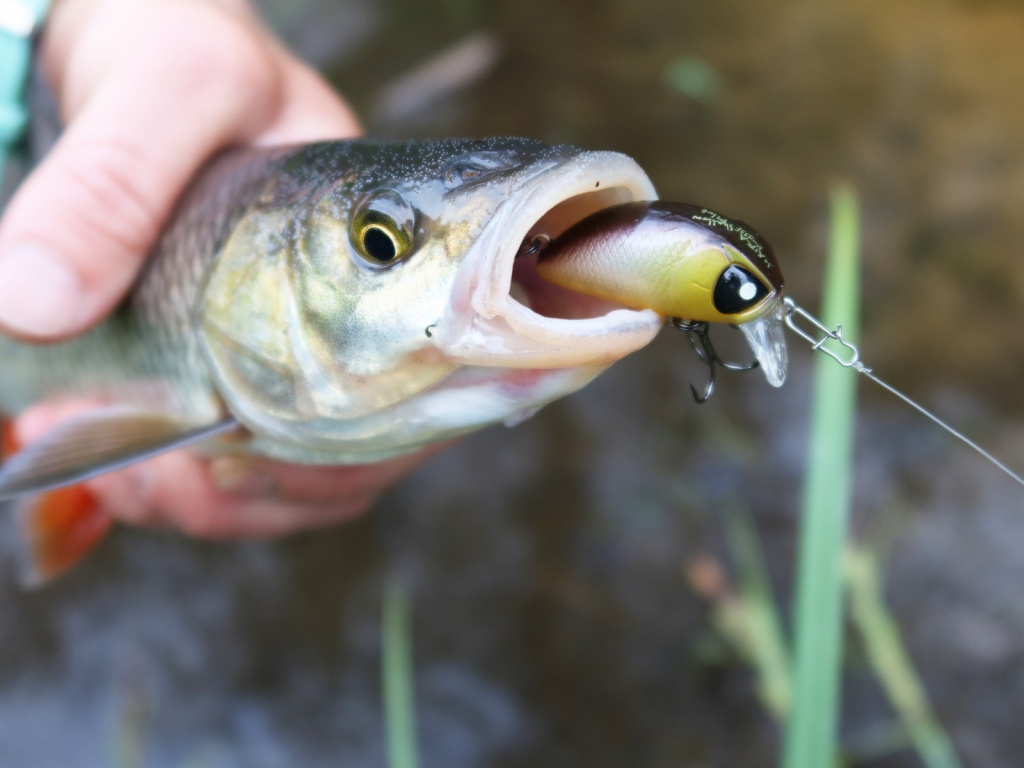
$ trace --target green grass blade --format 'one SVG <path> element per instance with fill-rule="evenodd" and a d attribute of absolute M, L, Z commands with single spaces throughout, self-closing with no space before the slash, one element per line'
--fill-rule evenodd
<path fill-rule="evenodd" d="M 122 700 L 119 713 L 115 747 L 116 750 L 114 764 L 118 768 L 142 768 L 146 763 L 147 734 L 150 716 L 150 703 L 147 699 L 145 690 L 137 679 L 128 680 L 122 691 Z"/>
<path fill-rule="evenodd" d="M 392 581 L 385 586 L 383 601 L 382 642 L 382 678 L 387 742 L 390 768 L 417 768 L 419 760 L 416 732 L 411 631 L 411 614 L 410 599 L 406 590 L 396 582 Z"/>
<path fill-rule="evenodd" d="M 963 768 L 949 738 L 933 713 L 924 690 L 902 641 L 899 628 L 882 599 L 877 558 L 865 549 L 857 548 L 846 552 L 845 571 L 850 598 L 852 619 L 861 634 L 869 661 L 884 689 L 913 745 L 927 768 Z"/>
<path fill-rule="evenodd" d="M 807 475 L 805 481 L 800 537 L 795 610 L 792 710 L 784 738 L 783 765 L 787 768 L 822 768 L 833 764 L 837 754 L 837 731 L 842 645 L 842 591 L 841 566 L 850 502 L 850 483 L 856 374 L 824 355 L 817 355 Z M 826 269 L 822 319 L 830 328 L 842 324 L 846 337 L 857 339 L 859 292 L 858 257 L 858 207 L 854 191 L 844 188 L 832 193 L 831 239 Z"/>
<path fill-rule="evenodd" d="M 743 651 L 758 675 L 758 694 L 771 714 L 781 722 L 785 721 L 789 712 L 791 695 L 791 675 L 789 658 L 783 626 L 772 590 L 760 540 L 749 510 L 738 502 L 728 509 L 726 516 L 729 549 L 737 570 L 737 586 L 741 600 L 743 632 Z"/>

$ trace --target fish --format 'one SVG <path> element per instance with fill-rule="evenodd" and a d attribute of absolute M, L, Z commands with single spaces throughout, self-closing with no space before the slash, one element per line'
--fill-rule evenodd
<path fill-rule="evenodd" d="M 557 285 L 546 266 L 553 256 L 523 258 L 519 244 L 541 238 L 552 243 L 590 215 L 658 197 L 647 174 L 628 156 L 516 138 L 397 141 L 368 139 L 233 150 L 214 158 L 184 194 L 128 297 L 108 319 L 78 338 L 47 346 L 0 338 L 0 416 L 8 420 L 0 480 L 0 500 L 13 499 L 27 545 L 23 581 L 40 584 L 67 570 L 100 541 L 111 523 L 83 482 L 93 477 L 169 450 L 190 447 L 204 454 L 253 454 L 301 464 L 361 464 L 383 460 L 496 423 L 517 424 L 545 405 L 583 387 L 616 361 L 648 344 L 663 326 L 666 305 Z M 16 445 L 9 419 L 33 403 L 56 398 L 83 398 L 95 406 L 27 446 Z M 734 254 L 721 232 L 710 232 L 720 253 Z"/>

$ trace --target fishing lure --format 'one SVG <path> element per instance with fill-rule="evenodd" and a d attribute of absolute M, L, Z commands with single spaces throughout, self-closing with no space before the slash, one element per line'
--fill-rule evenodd
<path fill-rule="evenodd" d="M 788 362 L 783 330 L 783 276 L 770 245 L 748 225 L 697 206 L 663 201 L 629 202 L 601 210 L 580 221 L 553 241 L 540 234 L 523 253 L 536 252 L 536 271 L 543 278 L 575 292 L 591 295 L 632 307 L 651 309 L 667 318 L 670 324 L 688 333 L 696 352 L 710 367 L 709 381 L 702 395 L 692 390 L 698 402 L 705 402 L 713 392 L 716 366 L 739 371 L 757 366 L 728 363 L 718 356 L 710 339 L 709 323 L 728 323 L 738 328 L 745 336 L 770 384 L 780 387 L 785 380 Z"/>
<path fill-rule="evenodd" d="M 966 444 L 1023 487 L 1024 479 L 970 439 L 873 373 L 860 359 L 859 348 L 843 336 L 842 325 L 833 330 L 783 293 L 783 277 L 768 242 L 747 224 L 697 206 L 659 201 L 627 203 L 598 212 L 577 223 L 554 241 L 537 234 L 527 250 L 536 257 L 539 276 L 569 289 L 639 308 L 650 308 L 666 317 L 666 323 L 687 332 L 696 354 L 709 366 L 709 379 L 702 394 L 690 385 L 696 402 L 705 402 L 714 391 L 716 366 L 732 370 L 747 370 L 761 365 L 770 383 L 779 387 L 786 377 L 786 350 L 781 328 L 786 327 L 813 348 L 880 385 Z M 754 364 L 726 363 L 717 353 L 710 339 L 709 322 L 727 322 L 742 330 L 758 359 Z M 837 343 L 839 351 L 827 345 Z"/>

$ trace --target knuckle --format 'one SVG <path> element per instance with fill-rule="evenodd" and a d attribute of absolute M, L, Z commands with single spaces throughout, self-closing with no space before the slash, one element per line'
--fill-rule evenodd
<path fill-rule="evenodd" d="M 67 153 L 63 164 L 64 190 L 73 216 L 67 223 L 87 245 L 103 247 L 111 255 L 141 255 L 158 234 L 163 214 L 140 180 L 146 176 L 141 170 L 150 162 L 141 148 L 128 141 L 111 139 L 94 142 Z"/>
<path fill-rule="evenodd" d="M 182 54 L 171 58 L 162 57 L 155 65 L 159 72 L 159 79 L 170 92 L 190 103 L 203 103 L 258 119 L 275 108 L 281 97 L 281 78 L 269 39 L 253 21 L 204 3 L 186 6 L 169 6 L 163 26 L 166 38 L 174 40 Z"/>

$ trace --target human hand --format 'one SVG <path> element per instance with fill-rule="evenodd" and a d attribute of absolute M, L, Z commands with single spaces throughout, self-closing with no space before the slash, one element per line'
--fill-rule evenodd
<path fill-rule="evenodd" d="M 201 165 L 220 148 L 237 144 L 264 145 L 356 136 L 361 131 L 350 109 L 313 71 L 289 54 L 265 29 L 244 0 L 62 0 L 55 4 L 42 41 L 42 67 L 55 92 L 66 129 L 56 146 L 21 186 L 0 222 L 0 328 L 23 339 L 49 341 L 77 334 L 101 319 L 126 293 L 177 199 Z M 380 490 L 423 459 L 416 456 L 364 467 L 319 468 L 293 466 L 261 459 L 217 459 L 211 463 L 181 451 L 89 483 L 107 511 L 135 523 L 168 523 L 200 536 L 274 535 L 349 518 L 363 511 Z M 30 442 L 69 413 L 67 404 L 46 403 L 19 417 L 16 427 L 21 442 Z"/>

